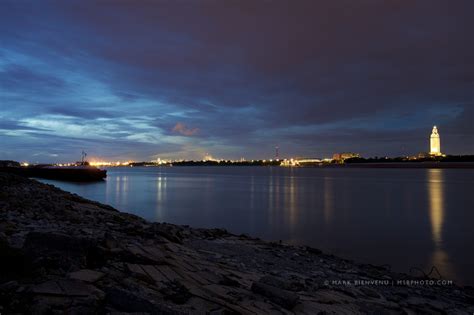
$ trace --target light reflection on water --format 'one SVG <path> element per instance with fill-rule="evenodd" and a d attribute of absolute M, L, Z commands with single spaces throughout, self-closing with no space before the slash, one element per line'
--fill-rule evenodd
<path fill-rule="evenodd" d="M 164 206 L 166 203 L 167 182 L 167 178 L 165 177 L 159 176 L 157 177 L 156 186 L 156 193 L 157 191 L 155 205 L 156 203 L 155 217 L 159 218 L 163 216 Z"/>
<path fill-rule="evenodd" d="M 332 179 L 329 177 L 324 177 L 324 209 L 324 216 L 325 222 L 326 224 L 330 224 L 334 206 L 333 199 L 334 199 L 333 192 L 333 186 Z"/>
<path fill-rule="evenodd" d="M 128 203 L 129 189 L 129 185 L 128 176 L 117 176 L 115 182 L 115 204 L 126 204 Z"/>
<path fill-rule="evenodd" d="M 443 174 L 442 170 L 438 169 L 428 169 L 428 189 L 429 195 L 430 215 L 431 225 L 433 237 L 433 241 L 436 247 L 439 248 L 442 246 L 442 231 L 444 216 L 444 206 L 443 177 L 442 179 Z"/>
<path fill-rule="evenodd" d="M 449 254 L 445 251 L 445 247 L 443 241 L 443 226 L 445 214 L 444 203 L 444 191 L 443 170 L 439 169 L 428 169 L 428 190 L 429 194 L 430 216 L 432 234 L 432 238 L 434 246 L 434 250 L 432 254 L 431 265 L 443 270 L 442 275 L 452 279 L 457 277 L 450 263 L 450 259 Z"/>
<path fill-rule="evenodd" d="M 197 227 L 223 227 L 237 234 L 246 233 L 270 240 L 281 240 L 292 243 L 310 245 L 331 253 L 373 264 L 390 264 L 395 270 L 409 272 L 411 267 L 419 267 L 427 272 L 435 265 L 444 277 L 467 283 L 474 284 L 474 273 L 471 267 L 474 263 L 474 230 L 471 225 L 474 220 L 474 170 L 396 169 L 338 169 L 259 167 L 174 167 L 170 168 L 109 168 L 107 181 L 102 183 L 78 184 L 45 181 L 88 198 L 110 204 L 118 209 L 136 214 L 149 220 L 191 225 Z"/>

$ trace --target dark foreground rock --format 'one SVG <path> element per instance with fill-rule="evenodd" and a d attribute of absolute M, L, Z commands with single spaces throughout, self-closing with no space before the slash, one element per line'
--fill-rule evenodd
<path fill-rule="evenodd" d="M 392 272 L 382 267 L 359 264 L 329 255 L 308 247 L 298 247 L 266 242 L 243 235 L 236 236 L 219 229 L 199 229 L 162 223 L 150 223 L 136 216 L 119 212 L 112 208 L 34 181 L 8 174 L 0 174 L 0 313 L 69 314 L 139 313 L 160 314 L 262 314 L 269 313 L 294 314 L 470 314 L 474 312 L 472 290 L 440 282 L 436 279 L 418 278 Z"/>

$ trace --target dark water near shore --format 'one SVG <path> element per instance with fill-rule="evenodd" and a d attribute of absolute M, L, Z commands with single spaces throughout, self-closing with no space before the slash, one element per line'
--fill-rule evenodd
<path fill-rule="evenodd" d="M 223 227 L 236 234 L 244 233 L 270 240 L 282 240 L 290 243 L 309 245 L 343 257 L 374 264 L 390 264 L 396 271 L 409 272 L 411 267 L 419 267 L 427 272 L 435 265 L 445 278 L 454 280 L 461 284 L 474 284 L 474 170 L 426 169 L 334 169 L 266 167 L 172 167 L 168 168 L 109 168 L 107 181 L 102 183 L 80 184 L 41 180 L 87 198 L 111 205 L 123 211 L 136 214 L 148 220 L 190 225 L 196 227 Z"/>

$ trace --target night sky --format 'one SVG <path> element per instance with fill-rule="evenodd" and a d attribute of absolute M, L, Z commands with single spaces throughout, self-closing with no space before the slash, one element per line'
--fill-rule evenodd
<path fill-rule="evenodd" d="M 428 137 L 434 124 L 439 128 L 443 153 L 474 155 L 474 1 L 398 1 L 300 1 L 227 0 L 223 1 L 2 1 L 0 7 L 0 158 L 36 162 L 76 161 L 84 149 L 92 158 L 106 160 L 148 160 L 160 158 L 202 159 L 207 152 L 217 158 L 272 158 L 277 144 L 282 156 L 329 157 L 335 152 L 355 151 L 365 156 L 393 156 L 415 154 L 428 151 Z"/>

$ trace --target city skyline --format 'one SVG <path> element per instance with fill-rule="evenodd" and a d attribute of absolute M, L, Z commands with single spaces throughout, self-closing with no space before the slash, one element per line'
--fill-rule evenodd
<path fill-rule="evenodd" d="M 429 150 L 426 141 L 433 124 L 438 126 L 443 137 L 443 154 L 474 154 L 474 65 L 471 61 L 474 54 L 474 44 L 467 29 L 474 29 L 474 22 L 468 14 L 474 9 L 472 1 L 420 1 L 411 3 L 362 1 L 356 3 L 349 1 L 336 2 L 303 1 L 290 5 L 288 1 L 216 3 L 115 2 L 2 1 L 0 13 L 0 141 L 2 145 L 0 159 L 51 163 L 77 160 L 83 149 L 93 157 L 111 160 L 200 159 L 207 153 L 223 159 L 262 159 L 274 157 L 276 145 L 281 156 L 331 157 L 335 152 L 357 152 L 364 156 L 406 156 Z"/>
<path fill-rule="evenodd" d="M 163 159 L 158 156 L 156 159 L 147 161 L 143 160 L 139 161 L 127 159 L 117 160 L 114 161 L 95 156 L 91 156 L 89 160 L 85 158 L 89 155 L 83 150 L 81 156 L 81 161 L 63 161 L 54 163 L 60 166 L 68 166 L 78 164 L 82 164 L 86 161 L 89 165 L 96 166 L 128 166 L 134 163 L 148 162 L 160 165 L 164 165 L 176 162 L 195 161 L 230 162 L 234 163 L 245 162 L 277 162 L 281 161 L 284 166 L 297 165 L 299 160 L 308 163 L 319 163 L 323 162 L 328 163 L 336 161 L 339 162 L 352 158 L 366 158 L 373 159 L 386 158 L 390 159 L 397 158 L 401 158 L 407 160 L 415 160 L 419 159 L 423 160 L 429 157 L 436 158 L 450 156 L 463 156 L 455 153 L 447 154 L 441 153 L 441 138 L 437 126 L 433 126 L 431 133 L 428 139 L 429 150 L 427 152 L 421 151 L 417 154 L 413 154 L 402 156 L 362 156 L 358 153 L 350 152 L 342 152 L 334 153 L 332 157 L 324 157 L 308 156 L 306 157 L 294 155 L 280 156 L 280 146 L 275 146 L 275 154 L 273 157 L 269 156 L 255 159 L 247 159 L 244 157 L 227 159 L 213 156 L 207 152 L 203 157 L 194 159 L 173 158 Z M 23 161 L 21 166 L 29 166 L 29 161 Z M 465 158 L 472 155 L 464 155 Z"/>

